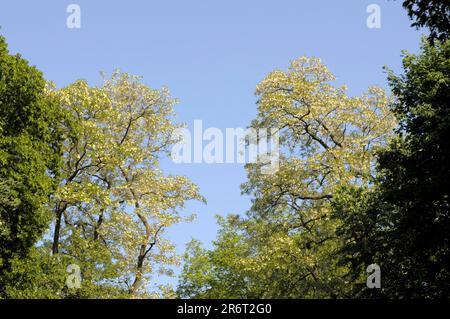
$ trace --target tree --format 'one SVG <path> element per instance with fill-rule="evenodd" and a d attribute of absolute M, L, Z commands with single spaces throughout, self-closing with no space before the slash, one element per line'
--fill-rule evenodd
<path fill-rule="evenodd" d="M 83 273 L 82 289 L 71 293 L 76 297 L 99 296 L 99 289 L 103 287 L 107 297 L 121 296 L 125 292 L 133 296 L 143 296 L 147 293 L 146 282 L 154 272 L 171 275 L 170 265 L 177 264 L 178 258 L 171 243 L 163 237 L 165 229 L 178 222 L 189 219 L 181 216 L 178 211 L 185 201 L 192 199 L 203 200 L 196 186 L 185 177 L 165 175 L 159 167 L 159 159 L 166 154 L 169 146 L 175 142 L 172 132 L 179 126 L 172 123 L 174 101 L 167 89 L 153 90 L 141 82 L 140 78 L 116 71 L 111 78 L 106 78 L 101 87 L 91 87 L 84 81 L 80 80 L 60 90 L 54 90 L 49 93 L 61 103 L 62 107 L 76 119 L 69 129 L 64 145 L 64 156 L 61 174 L 62 180 L 56 192 L 53 204 L 54 222 L 51 241 L 47 242 L 54 256 L 70 257 L 71 262 L 79 265 Z M 115 292 L 112 287 L 119 288 Z"/>
<path fill-rule="evenodd" d="M 331 83 L 335 78 L 319 59 L 303 57 L 292 62 L 288 71 L 272 71 L 257 87 L 258 103 L 258 115 L 251 125 L 254 129 L 273 128 L 280 130 L 280 169 L 273 174 L 261 174 L 261 164 L 248 164 L 248 181 L 242 186 L 243 192 L 252 196 L 252 207 L 245 218 L 231 218 L 225 225 L 213 251 L 209 254 L 212 265 L 211 275 L 206 271 L 205 286 L 197 287 L 201 281 L 192 281 L 187 272 L 183 273 L 181 291 L 184 295 L 187 287 L 193 291 L 212 291 L 214 296 L 218 295 L 215 287 L 224 287 L 227 296 L 252 297 L 278 298 L 335 297 L 345 294 L 348 289 L 345 276 L 347 269 L 338 265 L 334 255 L 342 244 L 335 231 L 338 224 L 330 216 L 330 202 L 341 185 L 370 185 L 373 174 L 374 151 L 390 136 L 396 121 L 387 106 L 388 102 L 386 95 L 380 88 L 372 87 L 360 97 L 347 97 L 345 86 L 335 87 Z M 195 261 L 206 256 L 203 252 L 194 251 L 193 258 L 188 257 L 187 271 L 195 266 Z M 234 291 L 232 283 L 241 281 Z M 243 282 L 246 288 L 241 293 Z M 220 278 L 218 285 L 216 278 Z"/>
<path fill-rule="evenodd" d="M 201 243 L 195 240 L 188 243 L 184 257 L 184 264 L 177 290 L 178 297 L 185 298 L 196 298 L 219 299 L 230 298 L 239 299 L 264 297 L 264 291 L 260 289 L 267 283 L 262 271 L 256 271 L 255 265 L 259 262 L 252 253 L 252 248 L 256 246 L 256 242 L 246 234 L 240 218 L 230 214 L 227 218 L 217 217 L 220 228 L 217 240 L 214 243 L 214 249 L 208 250 L 202 248 Z M 274 292 L 270 290 L 269 294 Z"/>
<path fill-rule="evenodd" d="M 25 258 L 32 247 L 39 240 L 51 221 L 51 215 L 47 204 L 50 196 L 56 186 L 58 179 L 57 171 L 61 160 L 61 145 L 62 137 L 59 124 L 63 116 L 58 104 L 46 96 L 45 91 L 46 83 L 41 74 L 35 67 L 29 66 L 27 61 L 19 55 L 10 55 L 4 38 L 0 36 L 0 285 L 3 295 L 5 284 L 3 274 L 11 269 L 13 258 Z"/>
<path fill-rule="evenodd" d="M 450 37 L 450 4 L 448 0 L 403 0 L 403 6 L 408 12 L 409 17 L 413 20 L 412 26 L 417 28 L 422 27 L 427 27 L 430 31 L 430 35 L 429 37 L 432 41 L 437 40 L 444 41 Z"/>
<path fill-rule="evenodd" d="M 167 89 L 155 90 L 141 83 L 140 78 L 117 72 L 105 80 L 101 87 L 91 87 L 82 79 L 60 90 L 46 83 L 39 72 L 19 56 L 10 56 L 1 37 L 0 48 L 0 164 L 0 264 L 1 270 L 0 281 L 3 296 L 17 298 L 90 298 L 151 296 L 145 282 L 155 273 L 172 275 L 170 266 L 180 262 L 173 245 L 164 236 L 165 229 L 175 223 L 190 219 L 179 214 L 179 210 L 188 199 L 203 200 L 194 184 L 184 177 L 164 174 L 159 167 L 160 158 L 167 154 L 168 147 L 176 141 L 172 133 L 178 126 L 173 123 L 173 106 L 176 102 Z M 72 264 L 79 266 L 82 273 L 82 286 L 78 289 L 68 288 L 65 284 L 67 266 Z M 51 236 L 42 236 L 51 222 Z"/>
<path fill-rule="evenodd" d="M 369 292 L 362 286 L 361 294 L 400 298 L 448 298 L 450 291 L 450 257 L 449 236 L 450 232 L 449 187 L 449 156 L 450 152 L 448 138 L 450 131 L 449 118 L 450 84 L 450 41 L 433 45 L 424 41 L 419 55 L 405 54 L 403 61 L 404 74 L 396 77 L 391 70 L 389 77 L 389 83 L 396 98 L 393 108 L 400 124 L 396 137 L 378 155 L 378 176 L 376 186 L 370 193 L 360 192 L 360 196 L 354 196 L 354 191 L 347 189 L 336 203 L 335 211 L 340 216 L 349 216 L 340 230 L 348 243 L 344 260 L 353 265 L 367 265 L 374 262 L 380 265 L 382 273 L 383 283 L 381 291 L 377 293 Z M 354 266 L 353 270 L 354 278 L 360 270 Z"/>

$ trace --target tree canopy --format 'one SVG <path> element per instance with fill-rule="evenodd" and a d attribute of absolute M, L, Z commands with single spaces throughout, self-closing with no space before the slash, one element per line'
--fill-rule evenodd
<path fill-rule="evenodd" d="M 342 240 L 336 236 L 337 222 L 331 218 L 331 203 L 340 185 L 368 185 L 373 178 L 374 151 L 385 143 L 396 123 L 395 119 L 388 106 L 388 99 L 383 91 L 376 87 L 369 88 L 367 92 L 357 97 L 348 97 L 345 86 L 332 86 L 334 76 L 319 59 L 302 57 L 292 62 L 288 70 L 271 72 L 257 87 L 258 103 L 258 116 L 250 125 L 255 128 L 271 127 L 280 129 L 280 168 L 275 174 L 262 174 L 258 164 L 247 164 L 248 182 L 242 185 L 243 192 L 253 197 L 252 207 L 245 217 L 234 216 L 221 221 L 222 229 L 212 252 L 202 251 L 196 243 L 191 244 L 179 291 L 183 297 L 217 297 L 229 295 L 234 297 L 273 298 L 338 297 L 347 292 L 346 269 L 340 266 L 332 256 L 338 252 Z M 212 268 L 205 272 L 205 257 Z M 201 270 L 193 272 L 197 265 Z"/>
<path fill-rule="evenodd" d="M 165 236 L 166 229 L 177 223 L 191 220 L 193 216 L 180 215 L 180 210 L 188 200 L 203 200 L 196 185 L 183 176 L 165 174 L 159 166 L 160 159 L 168 155 L 170 145 L 176 142 L 173 131 L 180 126 L 173 121 L 175 99 L 171 97 L 168 88 L 153 89 L 143 83 L 141 78 L 116 71 L 109 77 L 105 77 L 102 86 L 92 87 L 82 79 L 60 89 L 45 81 L 39 72 L 18 55 L 8 55 L 5 40 L 0 38 L 0 193 L 0 250 L 1 284 L 3 296 L 11 298 L 102 298 L 156 296 L 158 292 L 150 289 L 147 284 L 153 275 L 173 275 L 171 267 L 180 263 L 174 246 Z M 69 265 L 76 265 L 82 272 L 82 285 L 77 289 L 69 289 L 66 284 Z"/>
<path fill-rule="evenodd" d="M 450 2 L 442 0 L 402 0 L 415 28 L 426 28 L 431 32 L 423 39 L 418 54 L 403 52 L 402 72 L 385 69 L 390 93 L 375 85 L 352 97 L 345 85 L 338 85 L 335 76 L 319 58 L 303 56 L 292 61 L 286 70 L 273 70 L 256 85 L 257 115 L 248 125 L 251 132 L 263 131 L 279 137 L 277 169 L 268 172 L 264 163 L 253 161 L 245 166 L 247 179 L 241 186 L 242 195 L 252 198 L 248 211 L 217 217 L 219 233 L 208 250 L 196 239 L 188 243 L 182 259 L 167 232 L 176 224 L 193 220 L 195 216 L 183 210 L 188 201 L 206 202 L 197 186 L 187 176 L 170 174 L 161 163 L 180 139 L 174 109 L 177 101 L 167 88 L 152 88 L 140 77 L 119 71 L 103 76 L 101 84 L 94 86 L 81 79 L 59 89 L 19 54 L 10 54 L 5 39 L 0 35 L 0 298 L 341 298 L 448 298 L 450 294 L 450 205 L 449 201 L 450 155 Z M 182 266 L 178 287 L 152 285 L 159 276 L 175 277 L 174 267 Z M 369 269 L 379 269 L 382 284 L 375 288 L 367 284 Z M 248 137 L 247 147 L 260 141 Z"/>
<path fill-rule="evenodd" d="M 28 252 L 41 237 L 51 221 L 51 217 L 48 202 L 58 182 L 58 171 L 62 157 L 61 145 L 62 137 L 59 124 L 64 116 L 58 104 L 45 94 L 46 83 L 40 72 L 19 55 L 10 55 L 4 38 L 0 36 L 0 217 L 0 287 L 5 287 L 2 283 L 4 272 L 10 269 L 12 258 L 25 258 Z"/>
<path fill-rule="evenodd" d="M 413 21 L 412 26 L 417 28 L 424 27 L 428 28 L 430 31 L 430 38 L 433 42 L 436 39 L 440 41 L 444 41 L 450 37 L 450 6 L 448 0 L 403 0 L 403 6 L 407 11 L 409 16 Z"/>
<path fill-rule="evenodd" d="M 218 298 L 337 298 L 341 297 L 400 298 L 447 298 L 449 294 L 449 235 L 450 231 L 449 194 L 449 91 L 450 76 L 449 5 L 447 1 L 403 1 L 415 27 L 428 27 L 431 31 L 428 39 L 423 39 L 420 54 L 403 53 L 403 74 L 397 75 L 388 69 L 388 81 L 393 96 L 388 99 L 380 89 L 372 88 L 359 98 L 346 97 L 344 88 L 333 87 L 329 82 L 334 78 L 318 60 L 301 58 L 293 62 L 287 72 L 273 71 L 257 86 L 258 116 L 250 126 L 280 128 L 282 154 L 279 171 L 272 175 L 261 174 L 259 165 L 247 165 L 248 180 L 242 187 L 244 193 L 251 195 L 254 204 L 244 217 L 234 215 L 219 219 L 220 233 L 211 250 L 205 250 L 196 240 L 188 245 L 178 291 L 179 297 Z M 382 282 L 381 289 L 372 289 L 366 285 L 367 271 L 374 263 L 380 267 Z"/>
<path fill-rule="evenodd" d="M 345 247 L 345 260 L 351 264 L 354 274 L 361 272 L 361 268 L 374 262 L 380 265 L 383 272 L 383 288 L 379 295 L 398 298 L 442 298 L 449 295 L 450 280 L 449 263 L 449 238 L 450 230 L 449 197 L 449 125 L 450 41 L 433 46 L 423 41 L 420 55 L 405 54 L 403 62 L 405 73 L 397 77 L 390 71 L 389 82 L 393 92 L 397 98 L 392 107 L 400 123 L 396 137 L 390 141 L 389 145 L 378 154 L 378 175 L 376 185 L 373 189 L 361 191 L 352 189 L 344 191 L 336 202 L 335 207 L 337 215 L 345 221 L 341 229 L 342 234 L 347 240 Z"/>

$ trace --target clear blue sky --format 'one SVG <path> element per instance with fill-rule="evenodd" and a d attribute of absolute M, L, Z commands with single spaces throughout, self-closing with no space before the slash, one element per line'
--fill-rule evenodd
<path fill-rule="evenodd" d="M 192 126 L 194 119 L 202 119 L 205 127 L 246 127 L 256 114 L 254 90 L 257 83 L 272 69 L 286 68 L 290 60 L 303 55 L 320 57 L 337 77 L 337 81 L 348 85 L 350 94 L 359 94 L 372 84 L 386 87 L 386 77 L 381 68 L 385 65 L 400 71 L 401 50 L 417 51 L 421 33 L 409 27 L 410 22 L 399 1 L 377 0 L 271 0 L 166 0 L 162 1 L 50 0 L 30 1 L 20 0 L 0 1 L 0 31 L 7 39 L 11 51 L 20 53 L 60 87 L 82 77 L 94 85 L 100 82 L 99 71 L 111 72 L 115 68 L 144 77 L 144 82 L 153 87 L 168 86 L 181 103 L 177 106 L 178 120 Z M 189 203 L 186 210 L 198 212 L 198 219 L 192 223 L 175 226 L 168 233 L 176 243 L 180 252 L 184 251 L 184 244 L 193 237 L 201 240 L 209 247 L 216 234 L 215 214 L 244 213 L 249 207 L 249 199 L 240 195 L 240 184 L 245 181 L 245 172 L 241 164 L 194 164 L 174 165 L 167 161 L 163 165 L 169 172 L 186 175 L 199 185 L 202 193 L 208 199 L 208 204 Z M 81 29 L 67 29 L 66 24 L 66 8 L 71 2 L 81 6 Z M 374 3 L 381 7 L 381 29 L 370 29 L 366 27 L 367 6 Z"/>

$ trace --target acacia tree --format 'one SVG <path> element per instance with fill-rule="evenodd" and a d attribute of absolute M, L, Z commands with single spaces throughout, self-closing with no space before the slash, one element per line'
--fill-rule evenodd
<path fill-rule="evenodd" d="M 202 199 L 195 185 L 185 177 L 165 175 L 159 167 L 159 161 L 173 142 L 172 133 L 177 126 L 172 121 L 174 100 L 166 89 L 158 90 L 152 89 L 142 83 L 138 77 L 116 72 L 99 87 L 89 87 L 85 81 L 80 80 L 60 90 L 53 90 L 50 94 L 59 100 L 63 107 L 77 119 L 71 127 L 64 145 L 64 163 L 62 171 L 62 181 L 57 190 L 53 208 L 55 220 L 51 245 L 54 256 L 70 256 L 74 262 L 79 264 L 83 273 L 83 289 L 73 292 L 77 297 L 92 293 L 91 289 L 100 286 L 106 289 L 107 297 L 113 287 L 120 287 L 119 296 L 127 291 L 134 297 L 146 291 L 145 281 L 156 271 L 171 274 L 166 266 L 176 264 L 178 260 L 173 246 L 163 235 L 166 228 L 185 219 L 178 212 L 186 200 Z"/>
<path fill-rule="evenodd" d="M 373 87 L 359 97 L 348 97 L 345 86 L 335 87 L 331 83 L 335 78 L 319 59 L 303 57 L 292 62 L 288 71 L 273 71 L 257 86 L 258 104 L 258 116 L 250 125 L 254 128 L 274 128 L 280 131 L 280 169 L 275 174 L 261 174 L 261 164 L 248 164 L 248 182 L 242 186 L 243 192 L 252 196 L 253 204 L 246 218 L 232 217 L 221 223 L 225 226 L 212 252 L 193 249 L 194 254 L 188 257 L 179 290 L 182 297 L 202 290 L 201 296 L 228 296 L 251 297 L 335 297 L 346 292 L 346 267 L 341 267 L 333 256 L 342 244 L 335 232 L 338 223 L 330 218 L 330 202 L 340 185 L 369 185 L 373 175 L 374 151 L 387 140 L 395 124 L 395 119 L 388 107 L 387 97 L 381 89 Z M 195 278 L 188 273 L 206 256 L 211 261 L 211 267 L 204 277 L 194 270 Z M 242 293 L 232 288 L 246 286 Z"/>

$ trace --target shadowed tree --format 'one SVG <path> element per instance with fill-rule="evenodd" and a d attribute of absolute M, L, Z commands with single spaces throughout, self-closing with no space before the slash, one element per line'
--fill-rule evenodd
<path fill-rule="evenodd" d="M 413 20 L 412 26 L 418 28 L 425 27 L 430 30 L 430 41 L 438 40 L 443 41 L 450 38 L 450 2 L 447 0 L 403 0 L 403 6 L 408 12 L 409 17 Z"/>
<path fill-rule="evenodd" d="M 58 103 L 50 98 L 45 93 L 46 83 L 40 72 L 19 55 L 10 55 L 4 38 L 0 36 L 0 286 L 2 290 L 6 284 L 2 282 L 2 275 L 10 269 L 12 258 L 25 258 L 32 247 L 41 237 L 51 221 L 51 215 L 48 205 L 49 199 L 56 185 L 58 168 L 61 158 L 61 137 L 60 124 L 62 117 L 62 113 Z"/>
<path fill-rule="evenodd" d="M 404 74 L 397 77 L 390 71 L 389 82 L 397 100 L 392 106 L 400 124 L 397 135 L 378 156 L 378 176 L 376 187 L 369 191 L 350 189 L 342 192 L 336 199 L 334 208 L 337 215 L 344 222 L 338 233 L 346 239 L 346 247 L 343 260 L 349 263 L 353 271 L 353 278 L 358 278 L 366 266 L 375 262 L 381 266 L 383 282 L 381 291 L 369 291 L 361 284 L 363 295 L 381 296 L 396 298 L 447 298 L 450 294 L 450 205 L 449 201 L 450 179 L 450 123 L 450 41 L 443 43 L 435 42 L 434 46 L 424 41 L 420 55 L 406 54 L 403 60 Z"/>

